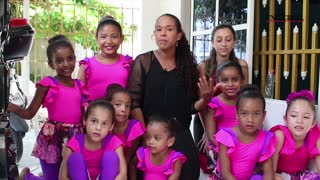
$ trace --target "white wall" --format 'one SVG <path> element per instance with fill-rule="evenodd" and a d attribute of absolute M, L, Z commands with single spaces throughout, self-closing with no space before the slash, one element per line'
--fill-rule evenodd
<path fill-rule="evenodd" d="M 267 111 L 266 117 L 264 123 L 264 129 L 268 130 L 272 127 L 279 124 L 284 124 L 283 117 L 285 114 L 285 112 L 287 105 L 285 101 L 281 100 L 270 99 L 266 99 L 266 113 Z"/>
<path fill-rule="evenodd" d="M 141 11 L 142 18 L 141 19 L 141 28 L 138 32 L 141 36 L 141 53 L 152 50 L 157 48 L 157 47 L 154 41 L 153 35 L 154 27 L 156 20 L 159 16 L 163 14 L 168 13 L 172 14 L 178 17 L 181 21 L 183 28 L 186 33 L 187 37 L 189 37 L 189 33 L 191 18 L 190 19 L 191 8 L 190 10 L 191 4 L 191 0 L 160 0 L 162 1 L 156 0 L 142 0 Z"/>

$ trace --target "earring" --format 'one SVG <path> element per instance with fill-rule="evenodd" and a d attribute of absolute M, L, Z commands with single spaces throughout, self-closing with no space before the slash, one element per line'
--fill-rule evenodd
<path fill-rule="evenodd" d="M 176 43 L 176 47 L 178 47 L 179 43 L 178 45 L 178 40 Z"/>

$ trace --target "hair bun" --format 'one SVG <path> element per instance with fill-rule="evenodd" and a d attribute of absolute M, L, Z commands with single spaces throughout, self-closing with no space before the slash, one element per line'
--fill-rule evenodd
<path fill-rule="evenodd" d="M 259 87 L 254 84 L 249 84 L 245 85 L 240 89 L 239 94 L 242 94 L 248 92 L 257 92 L 261 93 Z"/>
<path fill-rule="evenodd" d="M 57 41 L 68 41 L 69 43 L 69 39 L 64 35 L 61 34 L 54 36 L 48 40 L 49 45 L 50 44 Z"/>

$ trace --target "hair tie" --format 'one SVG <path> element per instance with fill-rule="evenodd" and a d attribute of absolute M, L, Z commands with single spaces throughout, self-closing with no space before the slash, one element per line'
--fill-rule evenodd
<path fill-rule="evenodd" d="M 315 101 L 315 98 L 313 92 L 312 92 L 308 90 L 300 90 L 302 91 L 290 93 L 286 99 L 286 102 L 289 103 L 298 98 L 304 98 L 309 100 L 313 102 Z"/>

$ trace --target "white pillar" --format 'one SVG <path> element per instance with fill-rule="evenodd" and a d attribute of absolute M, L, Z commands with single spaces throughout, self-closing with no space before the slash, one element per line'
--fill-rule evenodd
<path fill-rule="evenodd" d="M 246 46 L 246 60 L 248 64 L 249 76 L 249 83 L 252 83 L 252 78 L 253 60 L 253 49 L 254 31 L 254 9 L 255 5 L 254 1 L 250 0 L 247 0 L 248 8 L 247 21 Z"/>
<path fill-rule="evenodd" d="M 30 66 L 29 62 L 30 60 L 29 56 L 26 56 L 21 62 L 21 78 L 22 78 L 20 82 L 21 82 L 21 85 L 22 89 L 24 92 L 28 97 L 30 96 L 29 92 L 29 88 L 30 72 Z M 29 23 L 29 12 L 30 0 L 23 0 L 23 17 L 26 18 Z"/>

